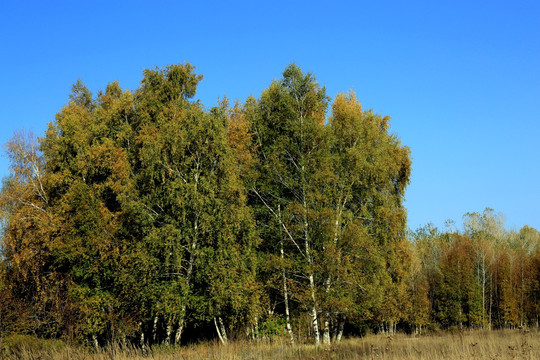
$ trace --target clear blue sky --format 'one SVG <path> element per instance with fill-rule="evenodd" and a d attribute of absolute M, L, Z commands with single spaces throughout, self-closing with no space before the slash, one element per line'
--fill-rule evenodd
<path fill-rule="evenodd" d="M 40 136 L 67 99 L 72 83 L 80 78 L 95 92 L 115 80 L 128 89 L 137 89 L 143 68 L 190 61 L 204 77 L 197 96 L 209 107 L 224 95 L 241 101 L 251 94 L 257 96 L 291 61 L 314 73 L 331 97 L 339 92 L 355 90 L 364 107 L 392 116 L 393 129 L 412 150 L 413 173 L 406 197 L 411 229 L 430 222 L 442 227 L 446 219 L 454 219 L 460 226 L 463 213 L 490 207 L 505 214 L 508 226 L 518 228 L 526 224 L 540 228 L 540 1 L 272 1 L 265 5 L 257 1 L 168 1 L 5 1 L 0 12 L 0 142 L 5 143 L 17 129 L 31 130 Z M 0 177 L 8 173 L 8 164 L 5 158 L 0 158 Z"/>

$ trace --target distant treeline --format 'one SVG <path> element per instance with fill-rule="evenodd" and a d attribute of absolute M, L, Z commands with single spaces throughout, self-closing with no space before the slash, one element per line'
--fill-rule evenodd
<path fill-rule="evenodd" d="M 215 337 L 225 344 L 231 337 L 256 338 L 284 335 L 292 341 L 331 342 L 368 326 L 375 331 L 419 330 L 423 327 L 505 327 L 538 323 L 540 311 L 540 233 L 526 226 L 518 232 L 505 232 L 500 216 L 487 209 L 483 214 L 466 214 L 464 231 L 449 230 L 443 233 L 431 226 L 408 233 L 403 195 L 411 173 L 410 152 L 390 130 L 390 118 L 363 109 L 354 93 L 337 95 L 333 102 L 310 74 L 291 64 L 259 97 L 232 104 L 225 98 L 209 110 L 194 98 L 201 78 L 190 64 L 145 70 L 140 87 L 131 93 L 113 82 L 95 96 L 78 80 L 68 101 L 40 139 L 19 132 L 5 145 L 12 172 L 3 181 L 0 197 L 1 238 L 0 281 L 0 330 L 2 334 L 19 333 L 87 342 L 97 347 L 112 343 L 170 344 Z"/>
<path fill-rule="evenodd" d="M 446 232 L 441 232 L 430 224 L 410 234 L 411 260 L 408 277 L 409 308 L 413 316 L 401 315 L 401 321 L 417 326 L 456 327 L 465 326 L 479 328 L 510 328 L 530 326 L 539 326 L 540 314 L 540 234 L 536 229 L 526 226 L 518 231 L 505 229 L 503 216 L 488 208 L 481 213 L 467 213 L 464 217 L 464 229 L 458 232 L 450 226 Z"/>

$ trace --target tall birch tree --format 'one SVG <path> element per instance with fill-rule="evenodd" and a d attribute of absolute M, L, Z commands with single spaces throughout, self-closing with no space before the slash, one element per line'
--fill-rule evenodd
<path fill-rule="evenodd" d="M 273 218 L 278 225 L 274 239 L 278 239 L 276 244 L 265 244 L 276 253 L 281 253 L 282 241 L 286 242 L 284 257 L 294 259 L 296 276 L 305 284 L 305 297 L 298 295 L 310 313 L 315 343 L 320 344 L 319 318 L 318 279 L 316 272 L 316 258 L 320 245 L 316 243 L 315 229 L 313 223 L 316 198 L 314 192 L 323 160 L 329 144 L 325 140 L 326 132 L 324 127 L 325 113 L 328 100 L 324 88 L 320 87 L 310 73 L 305 74 L 294 64 L 288 66 L 283 73 L 283 78 L 274 82 L 261 95 L 253 121 L 259 166 L 259 180 L 251 189 L 254 202 L 263 208 L 267 215 Z M 288 292 L 286 288 L 287 280 L 283 273 L 284 295 Z"/>

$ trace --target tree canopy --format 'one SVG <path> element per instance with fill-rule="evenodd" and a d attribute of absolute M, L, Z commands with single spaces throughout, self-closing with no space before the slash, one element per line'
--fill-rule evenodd
<path fill-rule="evenodd" d="M 501 219 L 491 211 L 467 214 L 463 233 L 442 233 L 430 227 L 407 233 L 404 198 L 411 172 L 411 153 L 390 130 L 390 118 L 364 109 L 353 92 L 339 94 L 332 100 L 313 75 L 292 64 L 257 97 L 231 103 L 226 98 L 210 109 L 194 98 L 202 76 L 188 63 L 145 70 L 139 88 L 130 92 L 114 81 L 94 96 L 80 80 L 74 84 L 68 101 L 40 138 L 18 132 L 4 147 L 12 166 L 0 192 L 1 243 L 0 276 L 0 332 L 30 333 L 45 337 L 73 339 L 96 346 L 129 341 L 140 345 L 181 343 L 198 338 L 217 338 L 225 344 L 232 337 L 257 338 L 284 335 L 294 341 L 337 342 L 345 331 L 356 331 L 367 324 L 377 331 L 395 331 L 398 324 L 408 329 L 431 325 L 503 326 L 538 322 L 539 235 L 529 226 L 513 233 L 503 230 Z"/>

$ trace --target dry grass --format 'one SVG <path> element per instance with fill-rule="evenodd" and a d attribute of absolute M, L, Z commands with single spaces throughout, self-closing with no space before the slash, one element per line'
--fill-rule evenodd
<path fill-rule="evenodd" d="M 70 360 L 152 359 L 163 360 L 183 359 L 187 360 L 204 359 L 226 360 L 271 359 L 296 359 L 300 360 L 315 359 L 482 359 L 540 359 L 540 333 L 535 330 L 529 332 L 525 331 L 467 331 L 455 334 L 443 334 L 417 337 L 402 335 L 391 336 L 371 335 L 361 338 L 346 339 L 338 345 L 316 347 L 312 345 L 297 345 L 292 347 L 284 340 L 270 342 L 234 342 L 225 347 L 216 342 L 179 347 L 158 347 L 144 354 L 140 349 L 114 347 L 108 348 L 98 353 L 89 353 L 87 349 L 69 346 L 48 346 L 19 343 L 15 346 L 4 347 L 0 358 L 27 360 L 33 359 Z"/>

